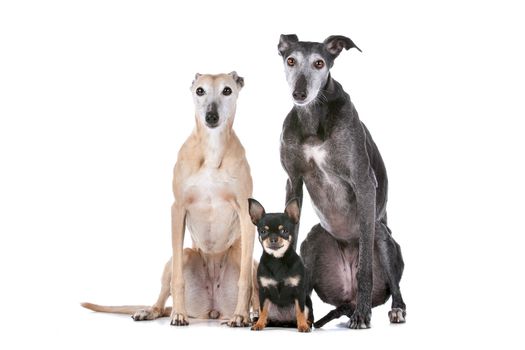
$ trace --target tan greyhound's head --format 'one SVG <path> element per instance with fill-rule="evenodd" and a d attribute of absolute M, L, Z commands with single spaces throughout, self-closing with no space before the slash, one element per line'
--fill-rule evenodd
<path fill-rule="evenodd" d="M 244 85 L 244 79 L 234 71 L 227 74 L 220 74 L 216 75 L 202 74 L 197 73 L 191 87 L 193 97 L 196 111 L 196 117 L 197 123 L 207 128 L 213 129 L 217 128 L 221 129 L 225 126 L 231 127 L 235 114 L 238 94 Z"/>

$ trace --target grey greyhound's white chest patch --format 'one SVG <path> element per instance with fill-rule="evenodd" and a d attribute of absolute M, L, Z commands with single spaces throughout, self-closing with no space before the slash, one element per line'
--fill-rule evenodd
<path fill-rule="evenodd" d="M 320 168 L 322 168 L 325 163 L 327 153 L 322 144 L 318 145 L 303 145 L 303 151 L 305 158 L 307 162 L 313 161 Z"/>

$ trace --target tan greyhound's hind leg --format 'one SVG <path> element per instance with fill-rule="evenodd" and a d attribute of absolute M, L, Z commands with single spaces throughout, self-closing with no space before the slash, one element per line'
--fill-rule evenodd
<path fill-rule="evenodd" d="M 196 249 L 185 248 L 183 254 L 183 274 L 185 281 L 185 296 L 186 308 L 189 317 L 198 318 L 209 318 L 212 305 L 211 296 L 208 287 L 207 271 L 205 269 L 205 262 Z M 170 295 L 172 261 L 170 260 L 165 266 L 162 278 L 162 284 L 160 293 L 157 301 L 153 306 L 139 310 L 132 316 L 134 320 L 153 320 L 160 317 L 170 316 L 172 308 L 164 306 Z"/>
<path fill-rule="evenodd" d="M 137 321 L 148 320 L 153 320 L 163 316 L 169 316 L 171 312 L 171 308 L 165 309 L 165 305 L 167 300 L 170 295 L 171 277 L 172 271 L 172 260 L 170 259 L 166 264 L 164 268 L 161 280 L 161 290 L 158 298 L 156 302 L 153 306 L 139 310 L 132 315 L 133 320 Z"/>
<path fill-rule="evenodd" d="M 206 319 L 209 318 L 217 318 L 212 312 L 213 306 L 211 284 L 209 280 L 209 275 L 206 262 L 197 249 L 186 248 L 184 251 L 184 261 L 183 272 L 185 283 L 185 296 L 186 308 L 189 317 Z"/>

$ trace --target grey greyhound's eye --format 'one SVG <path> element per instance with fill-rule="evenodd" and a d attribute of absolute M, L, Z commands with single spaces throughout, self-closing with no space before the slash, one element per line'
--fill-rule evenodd
<path fill-rule="evenodd" d="M 289 57 L 287 60 L 288 67 L 289 66 L 291 67 L 295 65 L 296 61 L 293 57 Z"/>
<path fill-rule="evenodd" d="M 232 93 L 232 91 L 230 87 L 225 87 L 222 92 L 223 95 L 228 96 Z"/>
<path fill-rule="evenodd" d="M 204 89 L 200 87 L 199 86 L 196 90 L 196 94 L 199 96 L 203 96 L 205 93 Z"/>
<path fill-rule="evenodd" d="M 325 65 L 324 61 L 322 60 L 316 60 L 314 63 L 314 67 L 318 69 L 322 69 Z"/>

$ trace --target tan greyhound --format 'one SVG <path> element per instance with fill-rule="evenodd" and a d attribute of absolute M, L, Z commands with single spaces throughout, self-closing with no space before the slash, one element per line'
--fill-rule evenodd
<path fill-rule="evenodd" d="M 188 317 L 226 319 L 231 327 L 250 325 L 249 311 L 251 294 L 254 298 L 254 308 L 258 309 L 257 291 L 252 293 L 255 271 L 253 258 L 254 230 L 248 211 L 248 199 L 252 194 L 252 180 L 244 149 L 232 128 L 238 94 L 245 82 L 235 71 L 228 74 L 210 75 L 196 74 L 191 88 L 195 105 L 195 129 L 180 149 L 174 169 L 173 190 L 175 200 L 171 210 L 173 255 L 164 268 L 160 295 L 153 306 L 103 306 L 87 303 L 81 305 L 95 311 L 131 314 L 134 320 L 152 320 L 162 316 L 171 315 L 171 325 L 179 326 L 188 325 Z M 190 232 L 193 244 L 192 248 L 183 249 L 185 227 Z M 164 307 L 171 291 L 174 308 Z"/>

